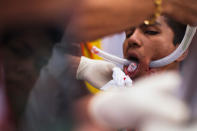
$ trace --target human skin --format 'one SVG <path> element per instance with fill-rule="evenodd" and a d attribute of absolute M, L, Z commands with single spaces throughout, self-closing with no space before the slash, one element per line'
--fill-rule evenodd
<path fill-rule="evenodd" d="M 197 1 L 195 0 L 163 0 L 163 13 L 166 14 L 171 17 L 175 19 L 180 22 L 185 23 L 183 24 L 197 25 L 197 10 L 196 5 L 197 7 Z"/>
<path fill-rule="evenodd" d="M 22 0 L 17 1 L 17 2 L 9 0 L 4 0 L 2 1 L 1 2 L 1 13 L 0 11 L 1 18 L 0 16 L 1 24 L 1 28 L 6 28 L 12 26 L 27 26 L 49 24 L 65 24 L 68 19 L 70 14 L 71 14 L 71 8 L 73 3 L 77 4 L 72 0 L 57 0 L 59 1 L 53 0 L 32 0 L 28 1 Z"/>
<path fill-rule="evenodd" d="M 71 21 L 67 29 L 66 30 L 68 39 L 69 38 L 73 38 L 72 40 L 78 39 L 83 41 L 88 40 L 94 40 L 103 36 L 117 32 L 123 31 L 123 30 L 132 26 L 135 26 L 141 23 L 147 18 L 151 16 L 154 12 L 155 11 L 155 7 L 152 1 L 153 0 L 127 0 L 123 1 L 117 0 L 100 0 L 99 2 L 96 0 L 84 0 L 75 11 L 71 19 Z"/>
<path fill-rule="evenodd" d="M 99 1 L 93 0 L 82 0 L 78 1 L 68 0 L 57 0 L 59 1 L 53 0 L 47 1 L 43 0 L 39 1 L 38 0 L 32 1 L 27 1 L 21 0 L 16 2 L 10 1 L 2 1 L 1 5 L 2 5 L 1 11 L 0 15 L 1 25 L 5 26 L 14 25 L 25 25 L 54 23 L 57 24 L 57 23 L 66 24 L 69 19 L 70 14 L 75 14 L 71 17 L 80 16 L 78 19 L 71 19 L 71 22 L 74 23 L 73 26 L 77 26 L 76 30 L 81 28 L 77 28 L 81 27 L 84 29 L 89 29 L 93 27 L 99 28 L 100 31 L 97 31 L 99 35 L 103 35 L 103 31 L 101 31 L 107 27 L 108 33 L 113 31 L 117 31 L 125 28 L 129 26 L 138 24 L 144 20 L 147 17 L 154 13 L 154 5 L 152 0 L 127 0 L 123 2 L 116 0 L 103 0 Z M 80 25 L 78 26 L 78 22 L 74 20 L 79 20 Z M 117 26 L 119 30 L 113 28 Z M 138 2 L 142 3 L 139 6 Z M 130 20 L 134 22 L 131 24 Z M 136 14 L 137 11 L 140 14 Z M 89 32 L 90 35 L 93 32 Z M 126 24 L 126 26 L 122 25 Z M 93 31 L 92 29 L 89 31 Z"/>
<path fill-rule="evenodd" d="M 71 23 L 67 29 L 68 34 L 68 38 L 74 38 L 74 40 L 78 39 L 83 41 L 86 40 L 93 40 L 97 38 L 101 38 L 103 36 L 117 32 L 124 31 L 122 30 L 127 28 L 141 24 L 146 19 L 150 18 L 155 12 L 155 7 L 152 0 L 151 1 L 147 0 L 147 1 L 142 0 L 138 1 L 134 0 L 116 1 L 112 0 L 100 0 L 99 2 L 96 0 L 85 0 L 87 1 L 79 5 L 71 19 Z M 183 23 L 188 24 L 196 25 L 197 17 L 196 13 L 197 11 L 196 7 L 197 3 L 192 0 L 188 1 L 182 0 L 182 4 L 179 0 L 166 0 L 168 1 L 163 0 L 162 9 L 162 13 L 174 18 Z M 184 5 L 185 2 L 187 6 Z M 189 8 L 192 7 L 192 10 Z M 176 1 L 175 3 L 172 1 Z M 184 6 L 184 10 L 182 10 L 183 8 Z"/>
<path fill-rule="evenodd" d="M 75 41 L 93 40 L 100 37 L 117 32 L 122 31 L 127 28 L 138 25 L 155 13 L 155 7 L 152 0 L 127 0 L 123 1 L 117 0 L 100 0 L 99 2 L 96 0 L 82 0 L 78 1 L 70 0 L 49 0 L 51 1 L 39 0 L 30 1 L 20 0 L 16 2 L 9 0 L 10 1 L 5 0 L 1 1 L 0 20 L 0 29 L 2 30 L 7 27 L 14 26 L 24 26 L 49 24 L 62 24 L 65 28 L 70 20 L 69 29 L 67 26 L 67 38 L 72 36 Z M 197 16 L 197 11 L 196 7 L 197 3 L 195 0 L 163 0 L 163 13 L 164 13 L 184 23 L 188 23 L 196 26 Z"/>
<path fill-rule="evenodd" d="M 131 73 L 126 72 L 127 68 L 125 65 L 124 71 L 129 74 L 132 79 L 135 79 L 145 75 L 147 75 L 155 72 L 169 70 L 177 70 L 179 67 L 179 62 L 183 60 L 183 56 L 178 59 L 172 63 L 163 67 L 155 68 L 150 68 L 149 66 L 151 61 L 160 59 L 168 55 L 174 51 L 178 45 L 178 43 L 176 47 L 173 43 L 174 33 L 170 27 L 169 27 L 165 21 L 165 18 L 162 16 L 157 19 L 157 23 L 153 25 L 148 26 L 142 25 L 138 27 L 135 29 L 131 29 L 127 31 L 126 30 L 127 38 L 124 43 L 123 48 L 124 57 L 130 60 L 137 59 L 138 63 L 138 66 L 135 72 Z"/>

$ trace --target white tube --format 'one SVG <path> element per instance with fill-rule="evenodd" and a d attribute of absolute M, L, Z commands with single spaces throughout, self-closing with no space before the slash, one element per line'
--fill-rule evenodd
<path fill-rule="evenodd" d="M 128 59 L 123 59 L 116 56 L 115 56 L 103 51 L 103 50 L 100 49 L 95 46 L 93 46 L 91 51 L 96 54 L 105 59 L 114 63 L 124 65 L 128 65 L 133 61 L 126 60 Z"/>
<path fill-rule="evenodd" d="M 196 27 L 192 27 L 188 25 L 186 31 L 186 32 L 182 41 L 178 48 L 172 53 L 169 55 L 161 59 L 153 61 L 150 63 L 150 67 L 154 68 L 159 67 L 161 67 L 169 64 L 173 62 L 177 59 L 184 53 L 191 43 L 192 40 L 194 35 L 195 35 L 196 29 Z"/>
<path fill-rule="evenodd" d="M 171 63 L 181 56 L 189 46 L 190 45 L 194 35 L 195 35 L 196 29 L 197 27 L 192 27 L 188 25 L 186 31 L 186 32 L 182 41 L 178 48 L 172 53 L 169 55 L 161 59 L 153 61 L 150 63 L 150 67 L 154 68 L 159 67 L 161 67 L 167 65 Z M 98 48 L 94 46 L 92 49 L 92 52 L 107 60 L 111 61 L 111 62 L 123 65 L 128 65 L 133 61 L 130 61 L 126 59 L 120 58 L 116 56 L 110 54 L 101 50 Z"/>

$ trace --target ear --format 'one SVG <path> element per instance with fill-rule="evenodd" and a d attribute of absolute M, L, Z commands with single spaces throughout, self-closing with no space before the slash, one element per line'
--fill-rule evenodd
<path fill-rule="evenodd" d="M 187 57 L 189 50 L 188 49 L 175 61 L 177 62 L 181 62 L 182 61 Z"/>

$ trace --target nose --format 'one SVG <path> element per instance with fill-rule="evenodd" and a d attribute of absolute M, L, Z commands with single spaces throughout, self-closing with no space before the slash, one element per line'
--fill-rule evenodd
<path fill-rule="evenodd" d="M 134 48 L 140 48 L 142 45 L 142 39 L 141 41 L 142 34 L 140 30 L 138 29 L 136 29 L 133 33 L 128 39 L 128 46 Z"/>

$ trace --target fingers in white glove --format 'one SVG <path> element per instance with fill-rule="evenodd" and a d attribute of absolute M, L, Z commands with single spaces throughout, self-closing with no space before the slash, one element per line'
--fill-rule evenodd
<path fill-rule="evenodd" d="M 115 65 L 109 62 L 101 60 L 93 60 L 82 56 L 81 59 L 79 66 L 77 71 L 76 78 L 80 80 L 85 80 L 89 82 L 92 85 L 97 88 L 101 88 L 104 85 L 109 81 L 112 79 L 112 70 L 115 66 Z"/>
<path fill-rule="evenodd" d="M 132 81 L 129 76 L 126 76 L 125 83 L 126 87 L 132 87 Z"/>
<path fill-rule="evenodd" d="M 100 89 L 103 90 L 107 90 L 115 88 L 125 88 L 132 87 L 132 81 L 129 76 L 125 75 L 125 74 L 120 68 L 116 67 L 114 67 L 113 70 L 112 78 L 114 78 L 106 84 Z"/>

